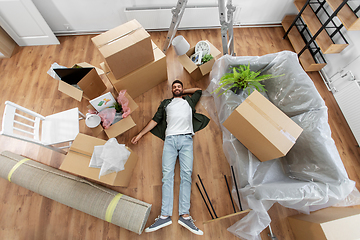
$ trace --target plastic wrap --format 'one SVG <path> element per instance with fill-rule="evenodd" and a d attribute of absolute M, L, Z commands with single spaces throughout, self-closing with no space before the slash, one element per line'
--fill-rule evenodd
<path fill-rule="evenodd" d="M 122 117 L 122 118 L 126 118 L 131 112 L 131 110 L 128 105 L 129 104 L 129 100 L 127 99 L 125 93 L 126 95 L 126 90 L 121 90 L 119 93 L 118 97 L 117 98 L 117 102 L 121 104 L 123 112 Z"/>
<path fill-rule="evenodd" d="M 211 116 L 216 112 L 223 137 L 223 149 L 230 166 L 234 167 L 242 202 L 243 209 L 252 209 L 247 216 L 227 229 L 240 238 L 249 239 L 260 239 L 260 233 L 270 224 L 271 220 L 267 212 L 275 202 L 289 208 L 295 209 L 305 213 L 334 205 L 339 206 L 355 205 L 359 203 L 359 194 L 353 181 L 349 179 L 333 140 L 328 122 L 327 107 L 308 75 L 304 72 L 298 61 L 297 55 L 292 52 L 285 51 L 261 56 L 234 57 L 226 55 L 217 60 L 214 65 L 210 77 L 211 81 L 201 101 Z M 219 86 L 219 81 L 223 74 L 229 71 L 229 67 L 249 63 L 252 71 L 261 70 L 263 74 L 284 75 L 279 77 L 263 81 L 267 92 L 262 94 L 266 97 L 300 126 L 304 130 L 293 147 L 285 157 L 264 162 L 261 162 L 236 139 L 222 124 L 237 106 L 241 104 L 248 96 L 247 91 L 243 91 L 238 95 L 230 91 L 220 96 L 211 93 Z M 232 195 L 237 202 L 236 191 L 233 185 Z M 214 96 L 212 102 L 205 97 L 210 95 Z"/>
<path fill-rule="evenodd" d="M 126 147 L 125 144 L 119 144 L 115 138 L 111 138 L 104 144 L 106 145 L 95 146 L 90 162 L 89 167 L 100 168 L 99 180 L 101 176 L 109 174 L 113 172 L 117 172 L 121 171 L 125 169 L 125 165 L 131 153 Z"/>

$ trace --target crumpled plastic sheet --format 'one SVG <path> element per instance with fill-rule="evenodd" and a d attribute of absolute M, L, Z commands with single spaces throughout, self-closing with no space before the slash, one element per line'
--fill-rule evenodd
<path fill-rule="evenodd" d="M 121 171 L 125 169 L 125 165 L 131 153 L 126 147 L 125 144 L 119 144 L 115 138 L 110 138 L 104 145 L 96 146 L 95 147 L 88 167 L 100 168 L 99 179 L 102 176 L 115 172 Z"/>
<path fill-rule="evenodd" d="M 327 107 L 310 78 L 303 70 L 298 61 L 297 55 L 290 50 L 261 56 L 242 56 L 236 57 L 225 55 L 216 61 L 210 74 L 210 83 L 201 100 L 202 104 L 222 130 L 223 140 L 223 149 L 230 166 L 233 166 L 240 194 L 243 209 L 252 209 L 249 214 L 227 229 L 233 234 L 244 239 L 261 239 L 260 234 L 270 223 L 271 219 L 267 212 L 276 201 L 285 207 L 294 209 L 308 214 L 312 211 L 331 206 L 348 206 L 360 204 L 360 193 L 355 187 L 355 182 L 349 179 L 333 140 L 328 122 Z M 249 64 L 252 71 L 261 70 L 263 74 L 284 75 L 279 77 L 263 81 L 267 92 L 262 94 L 266 97 L 301 127 L 303 131 L 293 147 L 285 157 L 264 162 L 261 162 L 236 139 L 222 124 L 237 106 L 243 102 L 248 95 L 246 90 L 237 95 L 230 91 L 220 96 L 212 92 L 219 87 L 219 82 L 224 73 L 230 72 L 229 67 Z M 234 201 L 238 204 L 235 187 L 233 183 L 232 193 Z"/>
<path fill-rule="evenodd" d="M 128 107 L 129 101 L 125 95 L 127 90 L 121 90 L 119 93 L 118 97 L 117 98 L 117 102 L 121 104 L 123 111 L 122 118 L 126 118 L 131 112 L 131 110 L 129 106 Z"/>

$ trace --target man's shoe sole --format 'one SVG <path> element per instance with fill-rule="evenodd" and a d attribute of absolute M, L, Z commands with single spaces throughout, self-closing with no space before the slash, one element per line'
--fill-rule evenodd
<path fill-rule="evenodd" d="M 179 224 L 187 229 L 193 233 L 197 235 L 203 235 L 203 232 L 196 231 L 192 229 L 187 225 L 181 221 L 179 219 L 178 222 Z"/>
<path fill-rule="evenodd" d="M 146 227 L 145 232 L 153 232 L 162 228 L 168 226 L 172 224 L 172 221 L 170 221 L 166 223 L 157 227 L 150 229 L 147 228 Z"/>

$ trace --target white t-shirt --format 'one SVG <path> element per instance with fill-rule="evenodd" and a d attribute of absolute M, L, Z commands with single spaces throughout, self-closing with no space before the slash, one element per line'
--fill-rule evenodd
<path fill-rule="evenodd" d="M 192 118 L 192 110 L 190 106 L 187 101 L 182 98 L 173 98 L 173 99 L 170 104 L 166 107 L 166 116 L 167 126 L 165 134 L 165 136 L 184 134 L 190 134 L 194 135 L 193 129 Z"/>

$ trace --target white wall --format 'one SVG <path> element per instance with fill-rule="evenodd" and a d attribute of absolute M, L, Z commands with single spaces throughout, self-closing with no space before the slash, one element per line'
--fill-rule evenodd
<path fill-rule="evenodd" d="M 76 33 L 89 32 L 101 32 L 115 27 L 128 21 L 124 11 L 128 7 L 144 7 L 175 6 L 178 0 L 124 0 L 126 1 L 113 0 L 32 0 L 47 22 L 54 33 L 67 33 L 72 32 Z M 243 26 L 265 24 L 279 24 L 285 15 L 298 13 L 294 5 L 292 0 L 233 0 L 233 5 L 237 7 L 234 22 Z M 339 54 L 327 54 L 325 57 L 328 63 L 324 70 L 326 74 L 330 77 L 336 78 L 338 73 L 343 69 L 352 71 L 358 80 L 360 78 L 360 31 L 350 32 L 343 30 L 344 34 L 350 44 L 344 51 Z M 218 0 L 188 0 L 187 6 L 218 5 Z M 187 18 L 185 22 L 194 22 L 194 26 L 201 27 L 197 22 Z M 201 18 L 218 18 L 218 15 L 206 15 Z"/>
<path fill-rule="evenodd" d="M 142 7 L 175 6 L 178 0 L 127 0 L 125 1 L 113 0 L 32 0 L 41 13 L 54 33 L 65 33 L 74 32 L 78 33 L 87 32 L 101 32 L 115 27 L 128 21 L 124 11 L 128 7 Z M 233 0 L 233 5 L 237 7 L 234 23 L 242 25 L 275 24 L 279 24 L 284 16 L 288 14 L 298 14 L 292 0 Z M 350 45 L 340 54 L 325 55 L 328 64 L 324 69 L 328 76 L 333 76 L 344 68 L 352 70 L 358 79 L 360 79 L 360 67 L 353 67 L 359 65 L 360 59 L 358 57 L 360 53 L 360 32 L 351 32 L 343 31 Z M 218 5 L 218 0 L 188 0 L 187 6 L 215 5 Z M 196 21 L 192 21 L 188 18 L 192 16 L 186 15 L 186 22 L 194 22 L 194 26 L 201 27 L 196 25 Z M 202 18 L 218 18 L 218 15 L 202 16 Z M 357 58 L 354 63 L 350 62 Z"/>
<path fill-rule="evenodd" d="M 127 0 L 125 1 L 113 0 L 32 0 L 45 19 L 54 33 L 75 32 L 98 32 L 108 30 L 128 21 L 124 13 L 126 7 L 172 6 L 176 6 L 178 0 Z M 245 25 L 254 24 L 267 24 L 280 23 L 283 17 L 287 14 L 297 13 L 292 0 L 233 0 L 233 5 L 238 7 L 238 12 L 235 17 L 235 22 Z M 188 0 L 187 5 L 197 6 L 206 5 L 218 5 L 218 0 Z M 209 15 L 204 17 L 213 18 L 214 16 Z"/>

